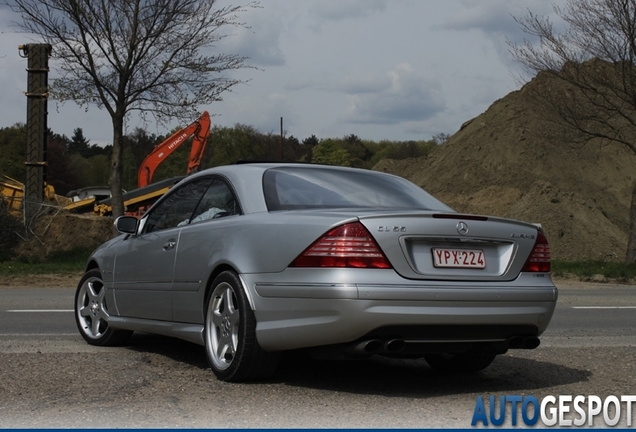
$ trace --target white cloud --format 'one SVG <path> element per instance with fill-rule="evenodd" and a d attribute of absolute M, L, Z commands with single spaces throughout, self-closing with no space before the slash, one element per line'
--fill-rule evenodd
<path fill-rule="evenodd" d="M 30 43 L 30 41 L 25 39 L 23 35 L 7 32 L 2 32 L 0 36 L 2 40 L 0 47 L 0 86 L 0 127 L 10 126 L 18 122 L 22 123 L 26 123 L 26 97 L 24 93 L 27 89 L 27 74 L 26 70 L 27 64 L 26 59 L 21 58 L 18 49 L 18 45 L 26 43 Z"/>
<path fill-rule="evenodd" d="M 376 93 L 388 90 L 392 85 L 392 79 L 390 74 L 375 76 L 371 73 L 367 72 L 357 72 L 345 76 L 341 82 L 337 86 L 338 90 L 349 94 L 372 93 Z"/>
<path fill-rule="evenodd" d="M 429 77 L 426 73 L 416 70 L 410 65 L 405 63 L 397 66 L 386 74 L 391 84 L 383 91 L 372 93 L 361 93 L 353 94 L 348 97 L 349 104 L 344 119 L 349 122 L 357 123 L 399 124 L 404 122 L 426 120 L 445 108 L 445 101 L 438 81 Z"/>
<path fill-rule="evenodd" d="M 310 14 L 318 21 L 322 20 L 337 21 L 352 19 L 362 18 L 386 9 L 387 4 L 387 0 L 321 0 L 313 3 L 309 10 Z"/>
<path fill-rule="evenodd" d="M 259 92 L 259 97 L 255 98 L 248 96 L 238 96 L 228 101 L 223 103 L 222 115 L 213 119 L 213 124 L 230 127 L 237 123 L 241 123 L 251 126 L 264 133 L 274 132 L 278 134 L 280 126 L 280 117 L 284 117 L 285 124 L 292 124 L 297 120 L 297 116 L 296 112 L 290 104 L 288 98 L 283 94 L 275 92 Z"/>
<path fill-rule="evenodd" d="M 491 0 L 487 1 L 471 0 L 461 0 L 462 7 L 455 10 L 439 27 L 443 29 L 468 32 L 477 31 L 484 35 L 486 39 L 491 42 L 501 61 L 509 67 L 517 67 L 510 55 L 507 40 L 517 43 L 531 37 L 523 32 L 515 19 L 519 19 L 527 15 L 528 11 L 541 16 L 548 16 L 552 19 L 556 18 L 553 8 L 553 3 L 542 0 Z M 563 3 L 563 0 L 556 0 L 556 3 Z"/>
<path fill-rule="evenodd" d="M 223 40 L 223 43 L 218 45 L 226 52 L 249 57 L 248 64 L 259 66 L 278 66 L 284 64 L 286 58 L 281 46 L 281 37 L 284 27 L 281 17 L 276 14 L 266 14 L 260 7 L 252 10 L 248 10 L 244 18 L 249 28 L 238 28 Z"/>

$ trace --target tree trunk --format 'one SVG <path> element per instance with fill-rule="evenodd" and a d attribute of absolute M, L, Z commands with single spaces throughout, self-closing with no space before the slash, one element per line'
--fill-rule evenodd
<path fill-rule="evenodd" d="M 632 195 L 630 209 L 629 233 L 629 237 L 627 249 L 626 260 L 629 263 L 636 263 L 636 181 L 632 190 Z"/>
<path fill-rule="evenodd" d="M 124 209 L 122 193 L 122 180 L 123 168 L 122 164 L 123 154 L 123 115 L 117 113 L 112 117 L 113 127 L 113 144 L 111 160 L 111 165 L 109 183 L 112 197 L 111 201 L 112 209 L 112 217 L 116 218 L 124 214 Z"/>

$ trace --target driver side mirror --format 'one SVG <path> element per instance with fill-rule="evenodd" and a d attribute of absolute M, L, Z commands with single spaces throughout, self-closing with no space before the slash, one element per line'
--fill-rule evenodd
<path fill-rule="evenodd" d="M 138 225 L 138 219 L 133 216 L 119 216 L 115 221 L 115 226 L 117 230 L 121 233 L 126 234 L 136 234 Z"/>

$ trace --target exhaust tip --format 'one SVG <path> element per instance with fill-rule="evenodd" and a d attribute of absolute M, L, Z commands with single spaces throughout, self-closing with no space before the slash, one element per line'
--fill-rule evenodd
<path fill-rule="evenodd" d="M 507 344 L 509 348 L 521 348 L 524 344 L 524 338 L 520 336 L 515 336 L 508 339 Z"/>
<path fill-rule="evenodd" d="M 384 346 L 385 350 L 392 353 L 398 352 L 405 348 L 406 344 L 405 340 L 399 339 L 394 339 L 387 341 Z"/>
<path fill-rule="evenodd" d="M 540 339 L 537 337 L 530 337 L 526 339 L 525 340 L 523 344 L 523 348 L 528 349 L 533 349 L 537 348 L 540 344 Z"/>
<path fill-rule="evenodd" d="M 507 344 L 508 348 L 515 349 L 535 349 L 540 345 L 540 341 L 538 337 L 534 336 L 513 336 L 507 340 Z"/>
<path fill-rule="evenodd" d="M 377 353 L 383 349 L 383 345 L 382 341 L 376 339 L 372 339 L 357 343 L 356 345 L 352 347 L 352 351 L 357 353 L 372 354 Z"/>

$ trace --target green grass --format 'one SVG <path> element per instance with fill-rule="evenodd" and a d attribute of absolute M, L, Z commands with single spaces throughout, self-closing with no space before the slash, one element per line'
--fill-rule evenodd
<path fill-rule="evenodd" d="M 13 261 L 6 261 L 0 262 L 0 276 L 30 275 L 31 274 L 65 274 L 82 272 L 90 252 L 86 250 L 76 250 L 68 252 L 59 252 L 51 256 L 45 261 L 39 262 L 34 259 L 32 260 L 25 259 Z"/>
<path fill-rule="evenodd" d="M 585 280 L 597 275 L 602 275 L 606 278 L 623 282 L 626 282 L 636 278 L 636 264 L 620 262 L 588 261 L 570 262 L 555 260 L 552 263 L 552 274 L 556 277 L 562 277 L 573 276 Z"/>

